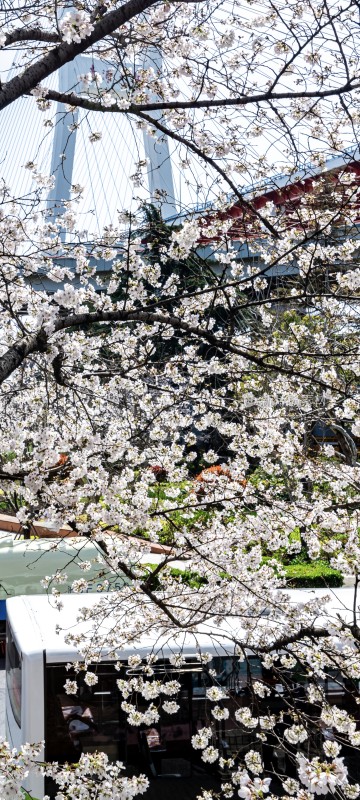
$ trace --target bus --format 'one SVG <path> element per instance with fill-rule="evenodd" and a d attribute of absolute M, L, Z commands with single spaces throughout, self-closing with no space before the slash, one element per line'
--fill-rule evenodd
<path fill-rule="evenodd" d="M 44 594 L 48 590 L 40 583 L 44 576 L 51 576 L 57 574 L 67 574 L 65 583 L 53 585 L 61 592 L 70 592 L 74 580 L 85 578 L 88 583 L 87 592 L 101 592 L 109 581 L 109 588 L 118 589 L 126 582 L 125 576 L 118 576 L 99 560 L 102 555 L 101 547 L 83 537 L 48 538 L 26 540 L 14 534 L 0 532 L 0 653 L 4 654 L 6 611 L 6 600 L 16 595 L 35 594 Z M 85 572 L 80 567 L 85 562 L 90 562 L 90 569 Z"/>
<path fill-rule="evenodd" d="M 150 632 L 116 655 L 117 663 L 104 651 L 99 662 L 94 667 L 99 681 L 93 686 L 87 686 L 79 673 L 76 677 L 66 666 L 79 658 L 77 650 L 66 638 L 67 630 L 73 630 L 80 608 L 90 609 L 100 600 L 95 595 L 69 595 L 62 596 L 63 606 L 60 614 L 47 597 L 36 596 L 16 597 L 7 601 L 6 724 L 6 736 L 11 746 L 18 748 L 24 743 L 45 741 L 45 750 L 42 756 L 46 761 L 77 762 L 82 753 L 105 752 L 111 760 L 123 761 L 129 774 L 146 774 L 150 780 L 149 798 L 160 800 L 169 792 L 169 780 L 187 778 L 186 798 L 195 798 L 202 788 L 218 786 L 219 772 L 201 760 L 201 753 L 192 747 L 191 738 L 200 729 L 214 723 L 206 690 L 214 681 L 223 688 L 223 696 L 229 710 L 229 717 L 215 723 L 214 744 L 228 757 L 238 755 L 250 747 L 257 748 L 259 741 L 253 731 L 244 732 L 237 726 L 235 712 L 240 706 L 249 704 L 249 679 L 262 680 L 273 687 L 271 698 L 265 697 L 263 714 L 276 713 L 284 707 L 283 688 L 255 654 L 249 653 L 244 662 L 235 655 L 234 639 L 241 640 L 242 634 L 239 621 L 225 619 L 215 630 L 212 621 L 203 624 L 196 634 L 182 632 L 180 637 L 162 636 Z M 135 653 L 143 659 L 151 653 L 156 653 L 157 659 L 153 666 L 155 677 L 175 677 L 181 685 L 176 699 L 179 707 L 175 714 L 167 714 L 159 703 L 160 720 L 156 725 L 135 727 L 128 724 L 117 685 L 117 679 L 136 675 L 136 670 L 127 659 Z M 25 788 L 35 797 L 55 797 L 56 786 L 53 780 L 29 774 Z M 329 675 L 324 681 L 324 688 L 330 702 L 344 703 L 345 689 L 341 675 Z M 333 613 L 352 608 L 353 590 L 347 587 L 333 593 Z M 291 602 L 301 602 L 328 595 L 326 590 L 289 590 Z M 305 676 L 292 677 L 293 693 L 297 692 L 298 702 L 306 703 L 304 686 Z M 78 680 L 78 693 L 73 696 L 65 693 L 64 683 L 74 677 Z M 174 668 L 174 656 L 181 651 L 183 658 L 181 666 Z M 206 666 L 199 659 L 199 650 L 212 658 Z M 88 623 L 76 623 L 76 632 L 88 630 Z M 112 617 L 106 615 L 106 624 L 111 631 Z M 286 765 L 279 762 L 278 771 L 285 771 Z M 268 759 L 274 764 L 274 749 Z M 156 793 L 150 792 L 156 778 Z M 264 744 L 263 757 L 266 765 L 266 748 Z M 61 632 L 56 632 L 56 624 L 61 624 Z M 114 595 L 102 595 L 110 600 Z"/>

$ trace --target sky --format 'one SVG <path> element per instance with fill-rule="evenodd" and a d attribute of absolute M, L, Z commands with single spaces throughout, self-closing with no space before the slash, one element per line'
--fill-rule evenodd
<path fill-rule="evenodd" d="M 137 161 L 145 159 L 143 133 L 122 114 L 105 114 L 80 110 L 78 118 L 80 125 L 77 131 L 72 176 L 72 183 L 86 188 L 77 207 L 81 229 L 92 235 L 99 235 L 105 225 L 117 223 L 118 213 L 126 211 L 136 212 L 141 202 L 150 200 L 146 165 L 142 170 L 145 188 L 139 187 L 132 177 L 136 171 Z M 69 150 L 69 127 L 74 121 L 72 114 L 64 114 L 64 107 L 53 103 L 47 112 L 39 112 L 34 97 L 23 97 L 1 112 L 1 130 L 0 147 L 1 165 L 0 174 L 5 180 L 14 196 L 25 196 L 34 188 L 31 171 L 25 165 L 35 163 L 39 172 L 50 175 L 53 155 L 55 125 L 60 125 L 64 131 L 65 153 Z M 168 166 L 165 170 L 166 187 L 174 207 L 168 214 L 197 203 L 197 191 L 185 183 L 183 174 L 178 163 L 178 158 L 172 147 L 171 166 L 173 188 L 168 183 Z M 17 53 L 2 52 L 0 64 L 2 80 L 7 80 L 11 74 L 12 58 L 18 59 Z M 46 81 L 46 85 L 55 89 L 60 88 L 57 74 Z M 83 65 L 71 65 L 75 79 Z M 95 133 L 101 134 L 101 140 L 91 143 L 90 136 Z M 198 183 L 201 182 L 201 168 L 198 168 Z"/>
<path fill-rule="evenodd" d="M 105 225 L 117 223 L 119 213 L 126 211 L 137 212 L 142 201 L 150 199 L 145 166 L 143 170 L 145 179 L 143 188 L 139 187 L 132 177 L 136 171 L 136 163 L 145 158 L 143 135 L 137 128 L 135 123 L 118 114 L 104 114 L 79 111 L 80 126 L 77 132 L 72 183 L 85 187 L 82 198 L 77 207 L 81 227 L 89 237 L 99 235 Z M 25 166 L 30 162 L 36 163 L 37 169 L 47 175 L 51 173 L 55 128 L 50 124 L 62 125 L 65 132 L 65 157 L 69 148 L 68 127 L 73 121 L 72 116 L 59 113 L 55 103 L 47 112 L 39 112 L 33 97 L 23 97 L 3 111 L 1 117 L 0 158 L 1 167 L 0 172 L 15 196 L 24 196 L 33 189 L 32 172 Z M 179 211 L 193 207 L 205 200 L 215 200 L 218 189 L 214 187 L 207 193 L 204 167 L 190 158 L 191 168 L 186 176 L 179 162 L 179 154 L 170 142 L 171 168 L 174 191 L 168 183 L 167 188 L 175 207 Z M 281 171 L 286 163 L 283 141 L 273 142 L 269 138 L 269 132 L 265 130 L 256 143 L 256 153 L 273 151 L 271 174 Z M 0 55 L 0 73 L 5 81 L 13 59 L 18 61 L 19 53 L 1 50 Z M 85 70 L 72 64 L 73 74 L 70 85 L 76 84 L 78 74 Z M 58 88 L 58 75 L 53 75 L 45 83 L 52 88 Z M 247 159 L 251 162 L 251 141 L 246 141 Z M 91 137 L 95 133 L 101 134 L 101 140 L 91 143 Z M 240 175 L 237 179 L 240 185 L 246 182 L 246 176 Z M 221 125 L 216 135 L 221 139 Z M 225 161 L 228 167 L 230 162 L 227 157 Z"/>

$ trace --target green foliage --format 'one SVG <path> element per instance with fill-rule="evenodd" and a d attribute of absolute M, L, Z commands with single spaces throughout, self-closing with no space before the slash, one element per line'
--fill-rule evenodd
<path fill-rule="evenodd" d="M 291 555 L 284 547 L 275 552 L 264 551 L 263 563 L 272 562 L 276 559 L 285 571 L 288 586 L 296 588 L 307 587 L 337 587 L 343 585 L 343 579 L 340 572 L 330 567 L 327 557 L 312 562 L 308 555 L 307 548 L 303 545 L 298 553 Z M 157 535 L 161 544 L 172 545 L 176 539 L 176 530 L 191 530 L 199 526 L 204 527 L 215 511 L 202 508 L 190 509 L 183 508 L 172 512 L 167 512 L 163 522 L 162 531 Z M 205 578 L 190 570 L 171 569 L 171 575 L 192 588 L 198 588 L 206 582 Z M 150 492 L 155 505 L 160 512 L 163 502 L 169 499 L 167 495 L 167 489 L 172 488 L 173 484 L 165 482 L 155 486 Z M 180 486 L 179 501 L 184 502 L 188 497 L 191 506 L 191 482 L 183 482 Z M 290 535 L 290 542 L 301 542 L 301 535 L 300 530 L 297 526 Z M 263 480 L 267 478 L 261 471 L 257 470 L 253 480 Z M 234 522 L 234 515 L 229 515 L 229 522 Z M 219 575 L 219 579 L 228 577 L 225 575 Z M 142 535 L 140 531 L 136 531 L 136 535 Z"/>
<path fill-rule="evenodd" d="M 327 562 L 319 560 L 309 563 L 291 564 L 284 567 L 286 575 L 287 588 L 318 588 L 339 587 L 343 585 L 343 578 L 340 572 L 331 568 Z M 170 568 L 170 573 L 173 578 L 193 589 L 198 589 L 207 583 L 207 579 L 191 569 Z M 158 589 L 160 585 L 158 577 L 156 575 L 151 582 L 151 589 L 154 590 Z M 150 573 L 156 569 L 156 565 L 150 563 L 142 566 Z M 228 580 L 229 576 L 223 572 L 219 574 L 219 580 Z M 268 560 L 264 558 L 264 563 Z"/>
<path fill-rule="evenodd" d="M 165 511 L 162 523 L 162 530 L 158 533 L 159 543 L 172 546 L 175 540 L 177 531 L 191 530 L 199 525 L 204 526 L 209 522 L 214 512 L 203 508 L 193 508 L 196 502 L 196 495 L 193 494 L 193 483 L 190 481 L 183 481 L 177 484 L 169 482 L 156 483 L 150 490 L 149 495 L 153 501 L 153 510 L 161 514 L 162 504 L 166 501 L 171 501 L 174 508 L 179 505 L 184 507 L 171 511 Z M 168 491 L 174 488 L 179 492 L 176 497 L 169 496 Z"/>
<path fill-rule="evenodd" d="M 317 560 L 309 563 L 292 563 L 284 567 L 287 579 L 287 585 L 294 588 L 311 587 L 316 588 L 339 587 L 343 585 L 343 578 L 340 572 L 330 567 L 326 561 Z"/>
<path fill-rule="evenodd" d="M 193 588 L 199 589 L 203 585 L 208 583 L 207 579 L 201 576 L 196 572 L 189 570 L 181 570 L 177 568 L 171 568 L 171 576 L 179 579 L 183 583 Z"/>
<path fill-rule="evenodd" d="M 203 577 L 196 572 L 189 569 L 182 570 L 178 568 L 171 568 L 170 571 L 171 577 L 177 580 L 177 581 L 195 589 L 199 589 L 202 585 L 207 584 L 207 579 Z M 148 575 L 156 569 L 157 565 L 149 563 L 142 566 L 146 569 L 148 581 L 150 584 L 151 590 L 153 591 L 159 588 L 160 584 L 158 576 L 149 579 Z"/>
<path fill-rule="evenodd" d="M 202 509 L 196 509 L 188 512 L 176 511 L 167 514 L 167 519 L 163 521 L 162 531 L 158 534 L 160 543 L 172 545 L 176 536 L 176 531 L 180 530 L 184 531 L 185 530 L 190 531 L 200 525 L 201 527 L 207 524 L 211 518 L 213 511 Z"/>
<path fill-rule="evenodd" d="M 212 274 L 209 268 L 209 261 L 201 257 L 196 249 L 192 250 L 187 258 L 178 260 L 178 259 L 164 256 L 168 251 L 172 242 L 172 233 L 179 230 L 181 226 L 170 225 L 163 220 L 160 210 L 153 203 L 144 203 L 143 210 L 146 224 L 143 241 L 146 248 L 144 256 L 150 263 L 161 263 L 161 277 L 164 281 L 175 274 L 179 279 L 179 291 L 191 291 L 202 286 L 206 283 L 205 274 L 209 280 Z"/>

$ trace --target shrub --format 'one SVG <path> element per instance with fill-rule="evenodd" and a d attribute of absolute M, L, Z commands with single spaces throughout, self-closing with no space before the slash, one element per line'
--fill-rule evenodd
<path fill-rule="evenodd" d="M 339 587 L 343 585 L 343 578 L 340 572 L 330 567 L 328 563 L 323 561 L 318 561 L 309 563 L 295 563 L 285 566 L 285 570 L 287 579 L 287 586 L 294 588 L 311 587 L 316 588 Z"/>

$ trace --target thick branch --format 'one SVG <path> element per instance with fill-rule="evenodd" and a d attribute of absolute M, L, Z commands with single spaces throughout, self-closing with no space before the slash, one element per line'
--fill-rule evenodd
<path fill-rule="evenodd" d="M 55 32 L 46 31 L 39 28 L 19 28 L 12 31 L 6 36 L 4 47 L 23 41 L 35 41 L 51 43 L 56 43 L 60 41 L 59 33 Z"/>
<path fill-rule="evenodd" d="M 47 347 L 48 339 L 44 331 L 41 329 L 38 333 L 24 337 L 8 349 L 0 359 L 0 384 L 19 367 L 27 357 L 29 355 L 36 352 L 45 352 Z"/>
<path fill-rule="evenodd" d="M 97 323 L 114 322 L 140 322 L 146 324 L 161 324 L 170 326 L 186 334 L 207 342 L 212 346 L 224 352 L 231 352 L 264 369 L 277 371 L 282 374 L 300 377 L 324 388 L 328 388 L 328 383 L 311 375 L 307 375 L 299 371 L 284 367 L 277 363 L 268 363 L 266 356 L 258 356 L 233 344 L 229 337 L 218 336 L 198 325 L 191 325 L 180 318 L 169 314 L 158 313 L 134 310 L 116 310 L 110 311 L 87 312 L 80 314 L 72 314 L 58 319 L 53 328 L 53 334 L 70 328 L 78 328 L 83 329 Z M 0 385 L 23 363 L 27 356 L 33 353 L 46 351 L 49 336 L 41 329 L 37 334 L 24 337 L 6 351 L 0 358 Z"/>
<path fill-rule="evenodd" d="M 293 644 L 301 641 L 305 638 L 316 639 L 325 638 L 330 636 L 329 631 L 325 628 L 306 627 L 308 628 L 302 628 L 296 633 L 286 636 L 280 637 L 279 639 L 275 640 L 273 644 L 264 647 L 258 648 L 258 652 L 265 653 L 270 653 L 276 650 L 281 650 L 290 644 Z"/>
<path fill-rule="evenodd" d="M 82 54 L 90 47 L 98 42 L 136 16 L 142 13 L 148 8 L 155 4 L 156 0 L 129 0 L 120 7 L 110 12 L 100 19 L 95 25 L 91 34 L 79 43 L 73 42 L 69 44 L 63 42 L 57 47 L 53 49 L 36 63 L 31 65 L 20 75 L 15 76 L 2 86 L 0 92 L 0 110 L 6 107 L 20 97 L 34 89 L 38 84 L 65 64 L 74 60 L 76 56 Z"/>

